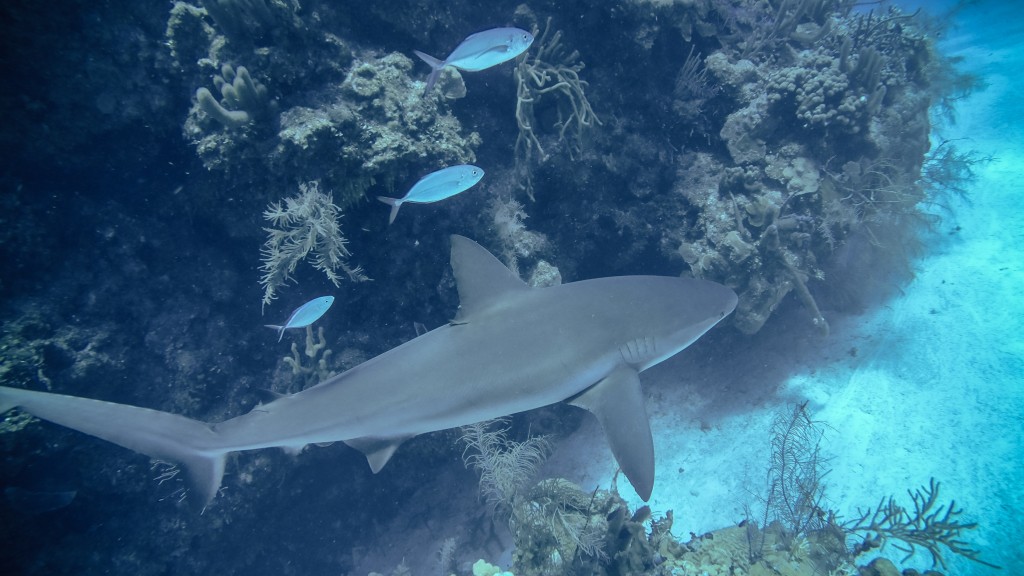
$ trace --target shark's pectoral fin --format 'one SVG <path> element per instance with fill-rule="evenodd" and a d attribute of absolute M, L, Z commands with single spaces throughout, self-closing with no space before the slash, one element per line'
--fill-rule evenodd
<path fill-rule="evenodd" d="M 653 441 L 637 370 L 621 365 L 596 384 L 569 401 L 573 405 L 583 408 L 593 413 L 602 425 L 613 453 L 624 474 L 630 481 L 637 493 L 645 502 L 649 500 L 653 489 L 655 467 Z"/>
<path fill-rule="evenodd" d="M 402 436 L 398 437 L 363 437 L 343 441 L 348 445 L 364 453 L 373 472 L 377 473 L 385 466 L 399 446 L 412 436 Z"/>

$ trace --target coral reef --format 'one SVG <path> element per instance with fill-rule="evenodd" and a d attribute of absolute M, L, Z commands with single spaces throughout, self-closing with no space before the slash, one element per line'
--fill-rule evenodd
<path fill-rule="evenodd" d="M 740 302 L 732 323 L 748 334 L 759 330 L 786 295 L 795 291 L 818 330 L 827 335 L 828 326 L 809 285 L 826 281 L 821 266 L 850 231 L 870 224 L 903 227 L 925 192 L 911 176 L 920 171 L 927 120 L 926 102 L 911 96 L 910 91 L 927 89 L 918 72 L 931 62 L 925 36 L 910 26 L 871 23 L 871 37 L 883 44 L 918 45 L 912 52 L 919 61 L 908 63 L 895 51 L 866 46 L 862 31 L 869 16 L 827 16 L 829 34 L 812 41 L 792 38 L 802 23 L 824 26 L 822 13 L 828 2 L 795 2 L 791 12 L 782 11 L 762 41 L 791 45 L 778 59 L 757 64 L 742 58 L 751 55 L 724 47 L 707 59 L 709 75 L 722 87 L 726 97 L 739 106 L 727 115 L 719 133 L 733 166 L 711 152 L 690 153 L 678 189 L 696 209 L 697 216 L 688 229 L 669 234 L 694 275 L 723 281 L 739 289 Z M 836 172 L 836 165 L 863 166 L 861 171 Z M 905 98 L 893 100 L 898 91 Z"/>
<path fill-rule="evenodd" d="M 225 208 L 214 199 L 223 198 L 223 191 L 246 185 L 249 201 L 278 202 L 277 190 L 315 179 L 332 192 L 340 211 L 347 212 L 364 198 L 370 186 L 382 186 L 387 193 L 425 169 L 475 161 L 474 151 L 481 141 L 477 133 L 464 131 L 460 122 L 447 110 L 447 99 L 422 99 L 420 84 L 411 78 L 412 62 L 403 55 L 356 48 L 350 39 L 338 37 L 327 20 L 335 22 L 342 16 L 329 6 L 310 13 L 292 2 L 262 0 L 207 0 L 199 7 L 180 2 L 173 6 L 165 34 L 177 71 L 201 85 L 213 80 L 216 90 L 198 87 L 183 130 L 208 173 L 209 196 L 191 199 L 213 217 L 230 220 Z M 458 79 L 444 76 L 448 96 L 458 96 Z M 245 67 L 231 64 L 244 61 Z"/>
<path fill-rule="evenodd" d="M 346 78 L 341 91 L 355 103 L 352 107 L 356 122 L 361 129 L 356 138 L 346 141 L 341 148 L 345 158 L 358 163 L 361 170 L 373 175 L 403 173 L 398 165 L 403 162 L 469 163 L 475 160 L 473 150 L 479 143 L 479 136 L 473 133 L 465 137 L 460 135 L 461 123 L 432 99 L 421 98 L 416 83 L 411 80 L 412 60 L 402 55 L 393 53 L 377 60 L 357 63 Z"/>
<path fill-rule="evenodd" d="M 117 369 L 117 354 L 110 351 L 112 336 L 110 326 L 87 329 L 69 324 L 55 325 L 36 311 L 3 324 L 3 334 L 0 338 L 0 379 L 5 385 L 40 386 L 48 390 L 53 389 L 53 380 L 57 379 L 65 383 L 79 384 L 88 383 L 91 379 L 109 377 L 109 373 Z"/>
<path fill-rule="evenodd" d="M 837 290 L 863 284 L 859 271 L 882 274 L 912 243 L 921 201 L 936 201 L 935 188 L 959 194 L 979 159 L 955 143 L 938 144 L 928 156 L 928 108 L 978 86 L 934 53 L 935 32 L 922 17 L 887 8 L 855 13 L 847 0 L 626 0 L 601 11 L 578 1 L 475 5 L 427 0 L 342 5 L 320 0 L 204 0 L 161 5 L 72 1 L 60 9 L 28 3 L 7 4 L 6 77 L 19 88 L 0 96 L 9 123 L 2 139 L 11 174 L 4 179 L 2 252 L 11 266 L 1 282 L 5 335 L 0 372 L 5 384 L 54 389 L 169 410 L 217 422 L 251 409 L 271 372 L 276 391 L 297 390 L 415 335 L 412 324 L 440 325 L 457 306 L 444 237 L 453 232 L 490 240 L 535 285 L 617 274 L 690 274 L 726 282 L 741 295 L 731 326 L 754 334 L 781 311 L 795 309 L 825 333 Z M 402 471 L 372 476 L 358 456 L 342 451 L 294 462 L 271 452 L 239 455 L 237 483 L 261 474 L 274 477 L 241 495 L 229 489 L 200 519 L 185 514 L 172 499 L 156 504 L 148 478 L 123 471 L 149 466 L 126 455 L 103 460 L 28 425 L 6 445 L 5 483 L 30 456 L 84 465 L 74 518 L 107 518 L 83 533 L 73 520 L 26 519 L 7 528 L 5 565 L 24 573 L 81 573 L 81 551 L 101 550 L 110 569 L 128 573 L 349 573 L 371 540 L 383 536 L 378 519 L 432 498 L 413 489 L 438 464 L 444 433 L 408 443 Z M 754 523 L 680 541 L 670 533 L 672 517 L 627 510 L 612 494 L 529 480 L 515 490 L 522 541 L 537 544 L 520 558 L 524 570 L 589 573 L 784 573 L 828 545 L 831 556 L 814 561 L 819 573 L 849 568 L 835 525 L 799 538 L 781 521 L 764 528 L 762 556 L 753 567 L 742 541 Z M 255 299 L 278 294 L 303 257 L 337 280 L 364 265 L 390 280 L 346 286 L 345 324 L 361 339 L 349 348 L 312 332 L 290 352 L 268 353 Z M 422 76 L 407 57 L 412 49 L 454 45 L 469 32 L 509 21 L 540 34 L 518 65 L 480 74 L 481 88 L 464 97 L 458 73 L 446 70 L 440 97 L 422 98 Z M 386 194 L 441 166 L 478 160 L 491 177 L 483 188 L 424 219 L 387 232 L 379 207 L 361 201 L 369 192 Z M 259 273 L 263 209 L 283 217 L 291 194 L 316 180 L 326 201 L 317 224 L 269 222 L 281 243 L 269 245 Z M 316 467 L 342 466 L 347 482 L 313 488 Z M 839 276 L 851 239 L 868 247 L 859 267 Z M 51 320 L 22 327 L 12 320 L 45 307 Z M 298 259 L 293 249 L 330 237 Z M 320 274 L 297 267 L 293 280 Z M 274 547 L 248 547 L 255 540 L 279 542 Z"/>
<path fill-rule="evenodd" d="M 926 143 L 932 75 L 939 68 L 926 33 L 911 16 L 891 9 L 883 15 L 850 13 L 850 2 L 835 0 L 791 0 L 774 10 L 753 2 L 658 6 L 687 43 L 677 52 L 665 111 L 668 122 L 656 130 L 628 129 L 620 117 L 604 136 L 587 92 L 610 92 L 608 80 L 592 87 L 579 76 L 583 68 L 580 51 L 567 48 L 563 33 L 552 28 L 553 17 L 519 6 L 516 21 L 533 29 L 539 39 L 515 66 L 517 129 L 513 176 L 520 192 L 535 201 L 538 175 L 544 173 L 546 187 L 571 186 L 569 175 L 584 183 L 612 174 L 598 189 L 616 185 L 634 195 L 627 203 L 615 202 L 606 194 L 575 208 L 597 213 L 600 217 L 576 223 L 571 231 L 580 238 L 599 236 L 604 214 L 637 242 L 660 243 L 664 257 L 682 257 L 692 274 L 728 283 L 740 293 L 740 305 L 731 322 L 743 332 L 756 333 L 790 293 L 795 294 L 822 335 L 829 331 L 818 293 L 828 287 L 827 263 L 849 233 L 862 230 L 880 243 L 893 237 L 877 230 L 907 226 L 925 192 L 914 176 L 920 172 Z M 229 178 L 268 180 L 255 174 L 313 174 L 336 195 L 341 211 L 349 211 L 372 185 L 391 189 L 413 177 L 418 167 L 473 161 L 482 138 L 475 132 L 466 135 L 444 98 L 419 98 L 408 57 L 397 54 L 377 55 L 331 38 L 314 23 L 282 18 L 289 10 L 269 5 L 289 32 L 272 41 L 263 35 L 269 54 L 255 62 L 285 111 L 245 125 L 245 130 L 204 132 L 197 149 L 209 169 L 223 169 Z M 305 91 L 275 87 L 284 71 L 276 44 L 285 45 L 297 34 L 325 51 L 343 52 L 349 59 L 340 88 L 319 88 L 341 67 L 288 80 Z M 222 35 L 184 26 L 190 12 L 179 10 L 176 40 L 188 29 L 210 43 L 204 62 L 223 62 L 241 42 L 234 31 Z M 263 7 L 232 7 L 233 15 L 246 26 L 224 25 L 215 13 L 217 29 L 261 31 L 267 20 Z M 194 108 L 239 125 L 242 108 L 223 104 L 219 112 L 205 96 Z M 663 32 L 653 28 L 637 35 L 642 54 Z M 627 247 L 615 263 L 621 267 L 645 249 L 640 245 Z M 651 150 L 661 132 L 672 148 L 668 154 Z M 707 188 L 693 191 L 690 184 L 705 177 Z M 671 130 L 679 124 L 692 126 L 687 136 Z M 506 261 L 516 264 L 515 250 L 506 247 Z M 552 146 L 567 151 L 566 159 L 551 154 Z M 583 139 L 593 140 L 592 152 L 584 152 Z M 615 147 L 618 133 L 630 143 Z M 551 221 L 536 221 L 545 234 Z M 254 161 L 270 157 L 269 168 Z"/>

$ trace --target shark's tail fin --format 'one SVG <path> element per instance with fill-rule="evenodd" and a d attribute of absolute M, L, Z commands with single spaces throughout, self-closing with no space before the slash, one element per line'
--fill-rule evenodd
<path fill-rule="evenodd" d="M 424 94 L 429 94 L 440 75 L 445 65 L 445 62 L 415 49 L 414 53 L 422 60 L 431 66 L 432 70 L 425 87 Z"/>
<path fill-rule="evenodd" d="M 218 447 L 218 435 L 208 424 L 181 416 L 150 409 L 84 398 L 4 387 L 0 387 L 0 413 L 16 407 L 37 417 L 108 441 L 155 458 L 179 464 L 185 468 L 196 503 L 204 507 L 213 499 L 219 489 L 224 470 L 226 450 Z"/>

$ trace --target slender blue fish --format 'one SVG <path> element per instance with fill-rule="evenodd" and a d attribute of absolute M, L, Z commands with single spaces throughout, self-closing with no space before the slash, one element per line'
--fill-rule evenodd
<path fill-rule="evenodd" d="M 474 72 L 483 70 L 512 59 L 527 50 L 534 40 L 533 35 L 525 30 L 514 28 L 495 28 L 470 35 L 461 43 L 443 61 L 419 51 L 414 51 L 416 55 L 432 67 L 432 71 L 427 81 L 425 93 L 429 93 L 445 66 L 452 66 L 461 70 Z"/>
<path fill-rule="evenodd" d="M 381 196 L 377 198 L 392 207 L 389 220 L 389 225 L 394 222 L 400 207 L 404 202 L 419 203 L 432 203 L 448 198 L 466 190 L 475 185 L 483 177 L 484 172 L 481 168 L 471 165 L 458 165 L 439 170 L 429 174 L 420 179 L 407 193 L 404 197 L 399 199 Z"/>
<path fill-rule="evenodd" d="M 299 328 L 303 328 L 311 324 L 323 316 L 332 305 L 334 301 L 334 296 L 326 296 L 313 299 L 294 310 L 287 320 L 283 325 L 264 325 L 279 332 L 279 343 L 283 337 L 284 331 L 288 329 Z"/>

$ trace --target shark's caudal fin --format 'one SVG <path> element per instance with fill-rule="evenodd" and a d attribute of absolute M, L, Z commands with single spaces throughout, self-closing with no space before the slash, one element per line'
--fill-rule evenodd
<path fill-rule="evenodd" d="M 445 62 L 415 49 L 414 53 L 422 60 L 431 66 L 432 70 L 427 82 L 425 89 L 424 94 L 429 94 L 439 77 L 441 72 L 445 66 Z"/>
<path fill-rule="evenodd" d="M 217 448 L 217 434 L 208 424 L 199 421 L 160 411 L 90 399 L 4 387 L 0 387 L 0 413 L 16 407 L 37 417 L 91 435 L 154 458 L 179 464 L 185 468 L 196 503 L 205 506 L 213 499 L 219 489 L 224 470 L 225 451 Z"/>

